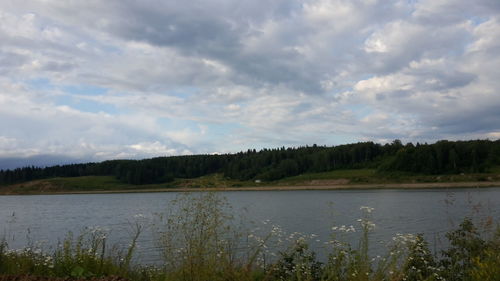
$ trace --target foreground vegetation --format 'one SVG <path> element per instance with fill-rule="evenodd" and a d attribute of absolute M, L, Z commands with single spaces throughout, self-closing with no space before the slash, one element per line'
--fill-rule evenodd
<path fill-rule="evenodd" d="M 332 227 L 331 239 L 325 242 L 327 249 L 327 258 L 320 261 L 308 245 L 308 239 L 314 235 L 284 234 L 278 226 L 272 226 L 268 234 L 260 235 L 241 228 L 232 214 L 231 208 L 224 199 L 213 193 L 194 194 L 185 194 L 178 198 L 166 214 L 156 216 L 148 227 L 154 231 L 157 244 L 163 258 L 162 263 L 155 266 L 144 266 L 133 261 L 139 235 L 146 229 L 144 224 L 135 224 L 135 231 L 128 248 L 120 251 L 109 246 L 104 232 L 98 229 L 92 229 L 76 237 L 71 234 L 56 248 L 51 251 L 39 249 L 33 246 L 19 250 L 9 250 L 6 241 L 0 243 L 0 275 L 34 275 L 39 276 L 85 278 L 108 276 L 118 276 L 133 280 L 184 280 L 188 281 L 225 280 L 288 280 L 292 281 L 309 280 L 497 280 L 500 275 L 500 228 L 489 220 L 480 231 L 467 217 L 457 229 L 446 234 L 450 246 L 438 253 L 432 253 L 422 235 L 397 234 L 389 245 L 385 255 L 371 256 L 369 252 L 370 234 L 376 226 L 371 222 L 372 208 L 362 207 L 358 226 L 346 226 Z M 352 245 L 345 242 L 340 238 L 355 232 L 361 234 L 359 245 Z M 271 247 L 281 250 L 273 253 Z"/>
<path fill-rule="evenodd" d="M 423 176 L 491 173 L 493 168 L 500 165 L 500 141 L 479 140 L 471 141 L 440 141 L 433 144 L 403 144 L 396 139 L 393 143 L 384 145 L 368 142 L 329 147 L 316 145 L 294 148 L 264 149 L 259 151 L 251 150 L 234 154 L 214 155 L 201 155 L 162 157 L 140 160 L 115 160 L 93 163 L 67 165 L 42 168 L 36 167 L 28 167 L 11 170 L 0 170 L 0 185 L 8 185 L 35 180 L 60 177 L 109 176 L 124 185 L 140 185 L 172 183 L 177 184 L 176 180 L 200 178 L 219 173 L 227 181 L 237 181 L 244 182 L 251 181 L 271 182 L 305 174 L 357 169 L 366 170 L 374 170 L 383 178 L 409 174 Z"/>

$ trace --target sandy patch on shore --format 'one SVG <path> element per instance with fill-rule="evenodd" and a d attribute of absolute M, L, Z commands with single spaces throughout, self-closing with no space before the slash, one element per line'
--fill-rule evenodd
<path fill-rule="evenodd" d="M 111 190 L 68 191 L 49 191 L 29 193 L 30 194 L 95 194 L 118 193 L 135 193 L 158 192 L 195 192 L 218 191 L 277 191 L 300 190 L 358 190 L 381 189 L 424 189 L 457 188 L 475 188 L 496 187 L 500 187 L 500 181 L 494 181 L 490 182 L 450 182 L 428 183 L 402 183 L 380 184 L 344 184 L 322 185 L 308 185 L 286 186 L 263 186 L 241 187 L 228 187 L 206 188 L 165 188 L 143 189 Z M 0 192 L 0 194 L 7 195 L 15 193 Z"/>
<path fill-rule="evenodd" d="M 318 186 L 332 186 L 341 185 L 345 185 L 349 183 L 349 180 L 347 179 L 332 179 L 330 180 L 312 180 L 308 182 L 309 185 Z"/>

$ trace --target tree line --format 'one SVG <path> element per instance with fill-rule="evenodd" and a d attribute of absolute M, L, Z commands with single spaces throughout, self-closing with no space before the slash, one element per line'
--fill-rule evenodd
<path fill-rule="evenodd" d="M 383 144 L 364 142 L 335 146 L 306 146 L 291 148 L 284 147 L 257 151 L 253 149 L 233 154 L 159 157 L 140 160 L 110 160 L 97 163 L 72 164 L 47 167 L 26 167 L 9 170 L 0 170 L 0 184 L 9 184 L 54 177 L 72 177 L 98 175 L 113 176 L 125 183 L 138 184 L 164 183 L 179 178 L 194 178 L 214 173 L 223 173 L 225 177 L 240 180 L 257 180 L 270 181 L 306 173 L 324 172 L 341 169 L 374 168 L 381 173 L 406 172 L 421 174 L 446 174 L 484 172 L 494 165 L 500 165 L 500 140 L 494 141 L 486 140 L 452 141 L 443 140 L 432 144 L 416 144 L 408 143 L 404 145 L 398 139 L 391 143 Z"/>

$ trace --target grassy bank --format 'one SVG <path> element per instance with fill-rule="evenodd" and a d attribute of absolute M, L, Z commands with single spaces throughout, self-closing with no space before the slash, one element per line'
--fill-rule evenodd
<path fill-rule="evenodd" d="M 5 241 L 0 243 L 0 275 L 30 275 L 54 277 L 88 278 L 95 277 L 118 276 L 132 280 L 159 281 L 180 280 L 184 281 L 229 280 L 277 281 L 282 280 L 298 281 L 363 280 L 495 280 L 500 274 L 500 230 L 496 222 L 490 221 L 478 228 L 467 217 L 458 228 L 446 234 L 450 246 L 438 253 L 432 253 L 422 235 L 397 234 L 389 244 L 385 255 L 369 256 L 370 235 L 375 227 L 371 220 L 374 210 L 368 207 L 360 207 L 360 219 L 351 226 L 333 226 L 330 239 L 326 241 L 327 259 L 321 261 L 316 258 L 316 253 L 310 250 L 308 244 L 313 235 L 286 234 L 277 226 L 272 226 L 268 233 L 259 236 L 251 231 L 240 228 L 238 219 L 233 217 L 231 208 L 224 199 L 213 193 L 182 194 L 165 214 L 157 215 L 148 225 L 136 224 L 128 248 L 119 250 L 110 246 L 105 233 L 98 229 L 93 229 L 76 236 L 70 234 L 53 250 L 38 249 L 31 244 L 26 249 L 11 250 Z M 157 266 L 143 266 L 133 262 L 138 239 L 146 228 L 152 230 L 162 257 L 162 263 Z M 349 245 L 341 238 L 359 232 L 361 239 L 357 245 Z M 269 249 L 279 244 L 283 250 L 274 252 Z"/>
<path fill-rule="evenodd" d="M 220 174 L 214 174 L 193 179 L 176 179 L 172 182 L 160 184 L 135 185 L 124 183 L 111 176 L 95 176 L 69 177 L 53 178 L 33 181 L 10 185 L 0 186 L 0 194 L 41 194 L 95 192 L 113 192 L 148 191 L 156 190 L 161 191 L 185 188 L 183 189 L 212 188 L 218 187 L 220 188 L 231 187 L 250 186 L 253 182 L 244 182 L 224 179 Z"/>
<path fill-rule="evenodd" d="M 409 183 L 445 183 L 468 182 L 477 182 L 500 181 L 500 167 L 495 167 L 486 173 L 471 173 L 436 175 L 428 175 L 399 172 L 385 173 L 379 173 L 374 169 L 356 169 L 336 170 L 328 172 L 307 174 L 286 178 L 275 182 L 278 184 L 319 184 L 330 180 L 335 181 L 340 184 L 342 183 L 353 184 L 386 184 Z"/>
<path fill-rule="evenodd" d="M 224 178 L 221 174 L 214 174 L 192 179 L 176 179 L 172 182 L 160 184 L 134 185 L 124 183 L 111 176 L 91 176 L 55 178 L 40 180 L 5 186 L 0 186 L 0 194 L 43 194 L 66 193 L 107 192 L 176 191 L 197 189 L 232 190 L 249 190 L 320 189 L 400 188 L 467 187 L 496 186 L 500 185 L 500 167 L 496 167 L 487 173 L 454 174 L 442 175 L 424 175 L 405 173 L 378 173 L 373 169 L 356 169 L 336 170 L 328 172 L 304 174 L 275 181 L 264 182 L 254 181 L 241 181 Z"/>

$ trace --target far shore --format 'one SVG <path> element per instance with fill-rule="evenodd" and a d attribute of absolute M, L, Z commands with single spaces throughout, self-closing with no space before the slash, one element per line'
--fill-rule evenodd
<path fill-rule="evenodd" d="M 196 192 L 219 191 L 286 191 L 309 190 L 366 190 L 389 189 L 400 189 L 404 190 L 419 189 L 443 189 L 474 188 L 500 187 L 500 181 L 483 181 L 479 182 L 444 182 L 422 183 L 403 183 L 359 184 L 342 184 L 320 185 L 273 186 L 265 186 L 231 187 L 191 188 L 164 188 L 124 189 L 110 190 L 60 191 L 32 192 L 26 193 L 0 192 L 0 195 L 44 195 L 67 194 L 99 194 L 122 193 L 141 193 L 164 192 Z"/>

